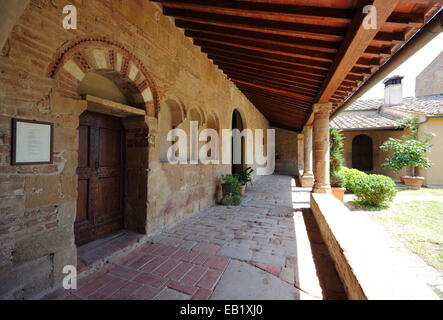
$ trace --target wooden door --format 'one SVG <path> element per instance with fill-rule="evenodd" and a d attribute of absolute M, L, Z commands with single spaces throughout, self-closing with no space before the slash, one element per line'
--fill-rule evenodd
<path fill-rule="evenodd" d="M 119 118 L 85 111 L 80 117 L 79 136 L 79 160 L 77 172 L 79 178 L 77 212 L 75 226 L 76 245 L 80 245 L 100 238 L 123 228 L 123 136 L 124 132 Z"/>
<path fill-rule="evenodd" d="M 354 138 L 352 145 L 352 167 L 359 170 L 368 172 L 373 170 L 373 144 L 372 140 L 369 136 L 365 135 L 359 135 Z"/>

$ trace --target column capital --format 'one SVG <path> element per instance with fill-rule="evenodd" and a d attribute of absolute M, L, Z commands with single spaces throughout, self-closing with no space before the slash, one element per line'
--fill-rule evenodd
<path fill-rule="evenodd" d="M 302 133 L 301 133 L 297 134 L 298 141 L 299 140 L 304 140 L 304 134 Z"/>
<path fill-rule="evenodd" d="M 313 126 L 311 125 L 307 125 L 303 127 L 302 134 L 306 135 L 306 133 L 313 129 Z"/>
<path fill-rule="evenodd" d="M 316 113 L 330 113 L 332 110 L 332 103 L 326 103 L 322 104 L 314 104 L 313 108 L 313 112 Z"/>

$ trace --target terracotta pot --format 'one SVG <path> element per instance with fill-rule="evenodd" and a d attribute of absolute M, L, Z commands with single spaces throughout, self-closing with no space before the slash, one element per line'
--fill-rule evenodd
<path fill-rule="evenodd" d="M 410 189 L 419 190 L 422 186 L 424 182 L 425 177 L 418 177 L 404 176 L 403 179 L 406 186 Z"/>
<path fill-rule="evenodd" d="M 246 192 L 246 185 L 244 185 L 240 187 L 241 191 L 241 196 L 244 196 Z"/>
<path fill-rule="evenodd" d="M 405 183 L 404 178 L 406 177 L 404 176 L 400 176 L 400 179 L 401 183 Z"/>
<path fill-rule="evenodd" d="M 342 202 L 343 204 L 344 202 L 344 195 L 346 190 L 345 188 L 337 187 L 332 187 L 332 195 Z"/>

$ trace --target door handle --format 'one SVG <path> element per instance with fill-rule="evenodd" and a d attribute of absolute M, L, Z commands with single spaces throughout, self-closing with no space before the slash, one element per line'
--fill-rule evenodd
<path fill-rule="evenodd" d="M 99 168 L 99 161 L 96 161 L 95 164 L 95 170 L 98 170 Z"/>

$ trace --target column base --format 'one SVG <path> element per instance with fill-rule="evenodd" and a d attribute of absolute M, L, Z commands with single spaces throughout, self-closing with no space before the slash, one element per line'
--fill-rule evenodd
<path fill-rule="evenodd" d="M 315 180 L 313 175 L 311 174 L 305 174 L 301 176 L 300 181 L 303 188 L 312 188 L 314 186 L 314 182 Z"/>
<path fill-rule="evenodd" d="M 328 194 L 332 193 L 332 190 L 330 185 L 318 185 L 314 184 L 313 191 L 313 193 L 317 193 Z"/>

